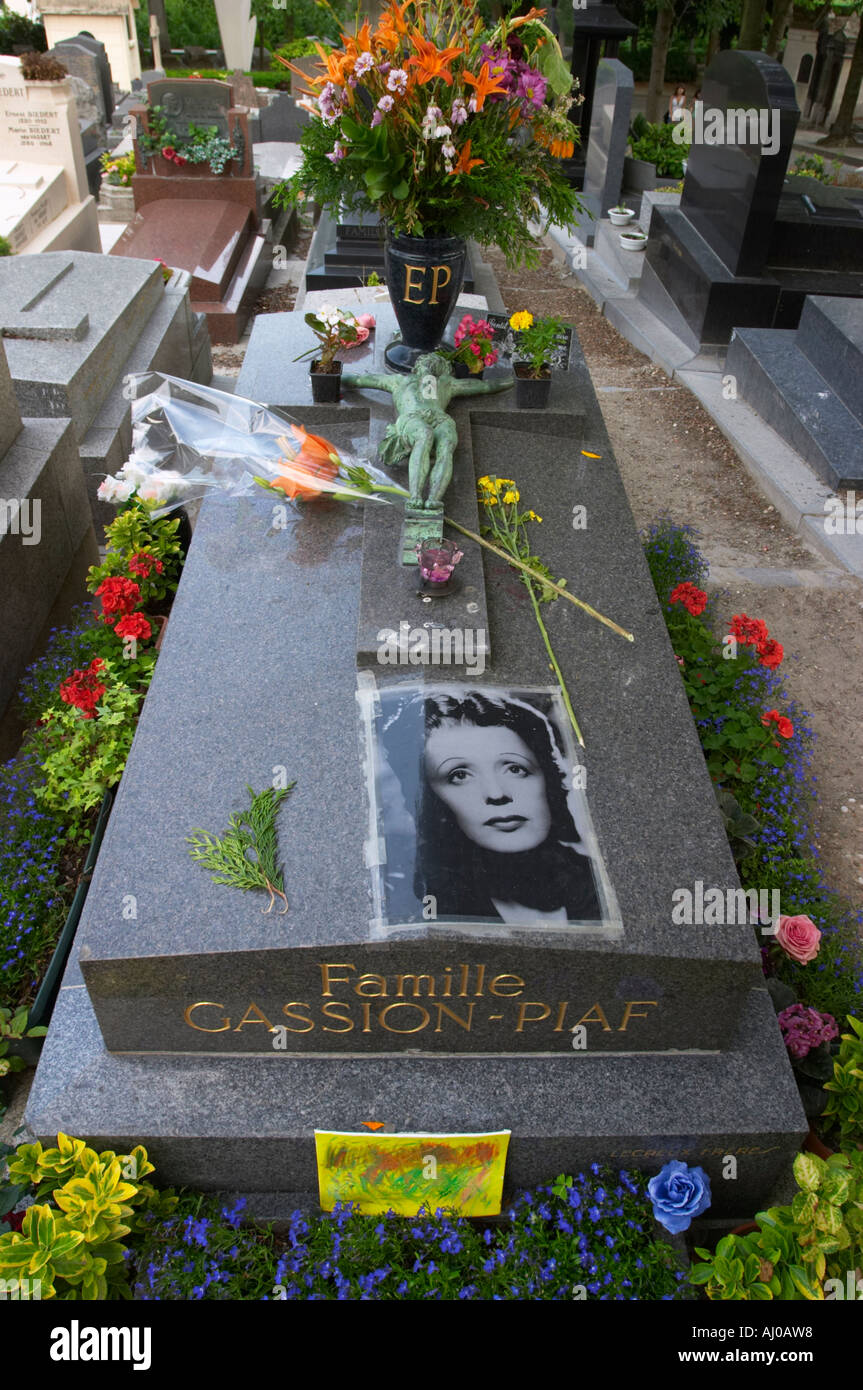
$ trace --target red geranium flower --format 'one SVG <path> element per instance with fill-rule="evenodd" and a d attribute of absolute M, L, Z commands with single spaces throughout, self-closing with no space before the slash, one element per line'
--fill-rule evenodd
<path fill-rule="evenodd" d="M 749 618 L 746 614 L 733 615 L 731 626 L 731 634 L 741 645 L 761 645 L 767 641 L 769 634 L 767 626 L 762 620 Z"/>
<path fill-rule="evenodd" d="M 149 552 L 145 550 L 132 555 L 129 560 L 128 567 L 131 573 L 147 579 L 154 569 L 161 575 L 164 568 L 163 562 L 155 557 Z"/>
<path fill-rule="evenodd" d="M 758 645 L 757 650 L 761 665 L 770 669 L 775 669 L 781 664 L 784 654 L 784 650 L 781 644 L 774 639 L 770 638 Z"/>
<path fill-rule="evenodd" d="M 60 685 L 60 696 L 62 701 L 78 708 L 86 719 L 95 718 L 95 709 L 99 701 L 106 691 L 107 686 L 99 680 L 99 674 L 105 665 L 101 658 L 95 658 L 87 668 L 74 671 L 72 676 Z"/>
<path fill-rule="evenodd" d="M 95 592 L 102 602 L 103 616 L 106 622 L 110 621 L 115 617 L 131 613 L 140 602 L 141 592 L 137 583 L 121 576 L 106 578 L 98 587 Z"/>
<path fill-rule="evenodd" d="M 135 613 L 124 617 L 115 625 L 114 630 L 117 635 L 124 639 L 129 638 L 148 640 L 152 634 L 152 628 L 149 622 L 142 613 Z"/>
<path fill-rule="evenodd" d="M 682 582 L 671 592 L 669 600 L 671 604 L 680 602 L 692 616 L 701 616 L 707 604 L 707 595 L 690 582 Z"/>
<path fill-rule="evenodd" d="M 172 161 L 175 158 L 176 152 L 175 148 L 171 146 L 162 147 L 162 153 L 165 158 Z"/>
<path fill-rule="evenodd" d="M 772 722 L 776 725 L 776 732 L 782 737 L 786 739 L 791 738 L 794 731 L 792 722 L 787 717 L 781 716 L 776 709 L 765 711 L 760 720 L 764 726 L 768 728 Z"/>

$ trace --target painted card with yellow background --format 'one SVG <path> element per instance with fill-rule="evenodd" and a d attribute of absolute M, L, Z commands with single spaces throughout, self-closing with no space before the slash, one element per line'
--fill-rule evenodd
<path fill-rule="evenodd" d="M 510 1130 L 491 1133 L 453 1135 L 332 1132 L 315 1131 L 320 1200 L 323 1210 L 330 1211 L 338 1203 L 354 1202 L 359 1212 L 380 1215 L 390 1210 L 400 1215 L 413 1216 L 423 1207 L 451 1209 L 463 1216 L 483 1217 L 497 1215 L 501 1208 L 502 1190 Z"/>

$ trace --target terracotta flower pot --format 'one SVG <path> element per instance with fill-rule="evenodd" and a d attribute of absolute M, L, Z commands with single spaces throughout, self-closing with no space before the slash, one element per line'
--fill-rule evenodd
<path fill-rule="evenodd" d="M 812 1153 L 826 1161 L 835 1151 L 826 1146 L 811 1127 L 803 1144 L 803 1151 Z"/>

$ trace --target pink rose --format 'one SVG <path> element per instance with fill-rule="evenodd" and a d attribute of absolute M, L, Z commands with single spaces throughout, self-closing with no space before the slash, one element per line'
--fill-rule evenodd
<path fill-rule="evenodd" d="M 364 314 L 357 316 L 358 324 L 370 330 L 376 327 L 375 317 L 370 314 Z"/>
<path fill-rule="evenodd" d="M 793 917 L 779 916 L 775 937 L 777 942 L 790 958 L 802 965 L 810 963 L 818 954 L 822 934 L 809 917 L 801 915 Z"/>

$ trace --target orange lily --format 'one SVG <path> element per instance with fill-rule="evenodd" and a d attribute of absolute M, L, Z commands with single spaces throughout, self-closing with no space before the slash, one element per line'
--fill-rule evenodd
<path fill-rule="evenodd" d="M 528 14 L 506 20 L 506 32 L 537 19 L 541 19 L 547 12 L 543 9 L 539 9 L 532 7 Z"/>
<path fill-rule="evenodd" d="M 400 5 L 397 0 L 392 0 L 389 9 L 384 11 L 384 17 L 391 20 L 397 33 L 406 35 L 408 32 L 408 25 L 404 18 L 406 10 L 414 3 L 414 0 L 405 0 L 405 3 Z"/>
<path fill-rule="evenodd" d="M 482 65 L 479 78 L 468 72 L 463 73 L 464 81 L 472 85 L 475 89 L 474 95 L 477 113 L 483 109 L 485 97 L 492 94 L 502 94 L 506 92 L 506 88 L 502 85 L 500 77 L 492 77 L 489 64 L 485 61 Z"/>
<path fill-rule="evenodd" d="M 430 41 L 418 34 L 410 35 L 410 40 L 417 53 L 407 60 L 407 65 L 417 67 L 416 79 L 421 85 L 438 77 L 442 78 L 448 85 L 452 85 L 453 77 L 447 66 L 456 57 L 466 52 L 462 47 L 453 47 L 440 50 Z"/>
<path fill-rule="evenodd" d="M 322 75 L 309 78 L 306 74 L 284 59 L 278 60 L 293 71 L 298 72 L 310 85 L 319 87 L 330 81 L 336 86 L 343 87 L 355 61 L 355 56 L 335 51 L 326 52 L 317 42 L 315 46 L 325 70 Z"/>
<path fill-rule="evenodd" d="M 281 460 L 286 472 L 272 480 L 269 487 L 283 491 L 291 499 L 312 500 L 328 489 L 316 486 L 316 480 L 331 482 L 339 475 L 339 456 L 334 446 L 324 438 L 307 432 L 302 426 L 292 423 L 290 427 L 299 445 L 299 451 L 293 458 Z M 282 439 L 279 443 L 287 447 L 287 439 Z"/>
<path fill-rule="evenodd" d="M 469 138 L 460 151 L 458 158 L 451 172 L 454 175 L 465 174 L 469 174 L 474 167 L 484 164 L 484 160 L 477 158 L 471 159 L 470 155 L 471 147 L 471 141 Z"/>
<path fill-rule="evenodd" d="M 361 52 L 371 50 L 371 33 L 370 22 L 368 17 L 364 22 L 362 27 L 355 36 L 350 36 L 343 33 L 341 36 L 345 51 L 350 56 L 356 59 Z"/>

